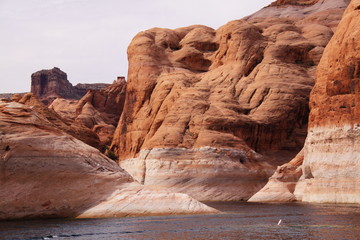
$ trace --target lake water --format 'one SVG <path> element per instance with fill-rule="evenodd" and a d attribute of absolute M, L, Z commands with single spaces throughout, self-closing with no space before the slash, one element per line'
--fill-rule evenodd
<path fill-rule="evenodd" d="M 57 220 L 59 219 L 45 220 L 11 221 L 0 222 L 0 239 L 12 240 L 37 239 L 73 239 L 77 240 L 110 239 L 207 239 L 286 239 L 360 239 L 360 205 L 339 205 L 301 204 L 297 203 L 285 204 L 230 203 L 207 203 L 224 213 L 212 215 L 198 215 L 143 217 L 109 219 Z M 280 218 L 282 222 L 278 225 Z"/>

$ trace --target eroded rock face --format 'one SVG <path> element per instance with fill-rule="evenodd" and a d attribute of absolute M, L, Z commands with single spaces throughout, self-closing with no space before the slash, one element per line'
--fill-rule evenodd
<path fill-rule="evenodd" d="M 289 11 L 289 8 L 268 7 L 264 13 L 259 12 L 245 19 L 230 22 L 217 30 L 198 25 L 172 30 L 155 28 L 138 34 L 128 48 L 129 66 L 127 93 L 124 110 L 114 137 L 112 147 L 120 156 L 120 165 L 145 181 L 145 185 L 159 185 L 183 191 L 203 200 L 236 200 L 247 199 L 264 185 L 273 170 L 271 165 L 282 164 L 294 157 L 302 148 L 306 135 L 308 112 L 308 97 L 314 82 L 314 72 L 325 47 L 332 35 L 335 22 L 339 21 L 346 3 L 342 1 L 334 5 L 329 4 L 333 0 L 327 0 L 307 7 L 312 9 L 306 14 L 305 6 L 289 6 L 303 9 L 301 14 L 287 15 L 280 12 Z M 196 173 L 204 177 L 193 191 Z M 219 159 L 223 166 L 219 174 L 214 173 L 219 165 L 213 158 Z M 200 188 L 212 193 L 200 196 Z M 234 175 L 239 181 L 232 185 Z M 167 169 L 171 174 L 166 175 L 162 168 Z M 203 147 L 214 150 L 202 152 Z M 244 192 L 244 184 L 248 188 Z M 144 153 L 151 151 L 148 156 Z M 249 183 L 246 178 L 252 179 Z"/>
<path fill-rule="evenodd" d="M 14 95 L 12 100 L 30 107 L 43 116 L 52 124 L 57 128 L 78 139 L 91 146 L 96 148 L 100 148 L 100 141 L 97 135 L 93 132 L 84 126 L 83 124 L 69 121 L 63 118 L 54 111 L 46 106 L 41 102 L 31 93 L 28 93 L 23 96 L 19 95 Z"/>
<path fill-rule="evenodd" d="M 66 99 L 73 99 L 77 100 L 86 94 L 87 90 L 100 89 L 105 87 L 110 84 L 79 84 L 75 87 L 69 82 L 67 78 L 67 74 L 56 67 L 52 69 L 48 70 L 42 70 L 32 74 L 31 77 L 31 92 L 37 97 L 45 104 L 47 105 L 51 104 L 53 100 L 59 97 Z"/>
<path fill-rule="evenodd" d="M 0 220 L 9 219 L 51 217 L 113 217 L 160 214 L 205 213 L 217 212 L 215 210 L 206 206 L 184 194 L 179 194 L 159 189 L 155 190 L 141 185 L 134 181 L 132 177 L 114 162 L 103 155 L 97 150 L 58 129 L 41 113 L 30 107 L 16 102 L 0 102 L 0 182 L 1 186 L 0 197 Z"/>
<path fill-rule="evenodd" d="M 270 177 L 268 182 L 262 189 L 249 199 L 249 202 L 291 202 L 296 200 L 294 193 L 296 185 L 298 182 L 302 174 L 302 165 L 304 158 L 304 154 L 302 150 L 295 158 L 288 163 L 282 165 L 277 168 L 274 174 Z"/>
<path fill-rule="evenodd" d="M 346 11 L 342 20 L 339 25 L 335 34 L 326 49 L 317 70 L 316 83 L 311 93 L 309 125 L 308 136 L 306 140 L 303 153 L 304 159 L 300 170 L 298 166 L 301 161 L 293 162 L 281 166 L 263 189 L 249 200 L 253 201 L 286 201 L 297 200 L 311 202 L 348 203 L 360 203 L 359 173 L 360 163 L 360 109 L 359 105 L 360 95 L 359 75 L 360 44 L 355 39 L 360 38 L 360 32 L 356 27 L 360 22 L 360 0 L 353 0 Z M 289 165 L 294 167 L 289 170 L 283 172 L 285 178 L 292 181 L 283 181 L 279 176 L 279 169 L 288 169 Z M 302 174 L 299 181 L 299 170 Z M 292 188 L 288 188 L 290 182 Z"/>
<path fill-rule="evenodd" d="M 360 31 L 358 27 L 360 23 L 360 0 L 352 0 L 334 36 L 327 47 L 318 68 L 315 88 L 312 90 L 310 103 L 311 111 L 309 119 L 309 131 L 304 150 L 303 174 L 295 192 L 296 196 L 300 200 L 314 202 L 353 203 L 360 203 L 360 180 L 359 176 L 360 166 L 360 68 L 360 44 L 357 40 L 360 36 Z"/>
<path fill-rule="evenodd" d="M 270 6 L 281 6 L 292 5 L 305 6 L 312 5 L 320 1 L 318 0 L 278 0 L 270 4 Z"/>
<path fill-rule="evenodd" d="M 351 0 L 324 0 L 320 1 L 312 0 L 281 0 L 273 3 L 274 7 L 268 7 L 264 8 L 252 15 L 247 18 L 266 18 L 270 17 L 283 18 L 297 18 L 301 21 L 297 24 L 305 23 L 310 24 L 313 22 L 319 23 L 335 28 L 339 22 L 339 18 L 341 18 L 343 11 L 338 9 L 345 9 Z M 301 20 L 298 18 L 302 18 Z"/>
<path fill-rule="evenodd" d="M 60 98 L 55 99 L 48 108 L 52 109 L 65 119 L 71 122 L 80 123 L 93 131 L 99 137 L 101 145 L 110 145 L 113 135 L 121 114 L 122 113 L 125 100 L 126 86 L 125 78 L 119 77 L 117 81 L 103 89 L 97 90 L 90 90 L 79 100 L 71 100 Z"/>

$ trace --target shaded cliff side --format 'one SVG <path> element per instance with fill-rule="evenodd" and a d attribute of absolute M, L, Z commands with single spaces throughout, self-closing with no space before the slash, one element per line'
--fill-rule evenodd
<path fill-rule="evenodd" d="M 359 176 L 360 164 L 360 74 L 360 44 L 358 40 L 360 36 L 360 31 L 358 27 L 360 23 L 360 0 L 352 0 L 341 21 L 335 34 L 326 48 L 317 70 L 316 83 L 311 93 L 310 106 L 311 110 L 309 120 L 308 136 L 305 143 L 303 163 L 297 164 L 301 169 L 302 175 L 295 176 L 293 172 L 289 172 L 287 178 L 295 178 L 296 188 L 291 188 L 292 200 L 312 202 L 351 203 L 360 203 L 360 180 Z M 287 201 L 280 196 L 273 198 L 269 192 L 282 192 L 279 187 L 285 182 L 279 179 L 278 184 L 273 184 L 264 188 L 250 200 L 255 201 Z"/>
<path fill-rule="evenodd" d="M 112 148 L 120 157 L 120 166 L 126 169 L 140 182 L 146 185 L 164 186 L 173 190 L 188 193 L 200 200 L 238 200 L 247 199 L 264 185 L 273 171 L 273 166 L 287 162 L 301 150 L 306 136 L 309 94 L 314 82 L 314 74 L 325 47 L 330 39 L 348 1 L 324 0 L 304 6 L 285 5 L 268 7 L 244 19 L 230 22 L 217 30 L 197 25 L 173 30 L 156 28 L 142 32 L 135 36 L 128 49 L 129 61 L 129 75 L 124 110 L 115 133 Z"/>
<path fill-rule="evenodd" d="M 72 100 L 61 98 L 56 98 L 49 107 L 69 122 L 74 123 L 78 123 L 92 130 L 100 139 L 100 144 L 104 147 L 110 145 L 118 122 L 123 110 L 125 100 L 126 88 L 126 82 L 124 77 L 119 77 L 114 83 L 104 88 L 100 89 L 89 90 L 80 100 Z"/>

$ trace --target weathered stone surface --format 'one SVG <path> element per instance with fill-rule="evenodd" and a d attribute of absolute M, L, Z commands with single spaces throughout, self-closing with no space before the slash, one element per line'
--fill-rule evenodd
<path fill-rule="evenodd" d="M 299 200 L 314 202 L 353 203 L 360 203 L 360 179 L 359 175 L 360 167 L 360 69 L 360 44 L 357 40 L 360 36 L 360 31 L 358 27 L 360 23 L 360 0 L 352 0 L 334 36 L 327 47 L 319 65 L 317 73 L 316 84 L 312 91 L 310 103 L 311 111 L 309 119 L 309 132 L 304 149 L 303 175 L 295 193 Z"/>
<path fill-rule="evenodd" d="M 60 98 L 55 99 L 49 107 L 52 109 L 65 119 L 71 122 L 79 123 L 90 129 L 99 136 L 101 145 L 110 145 L 113 135 L 121 114 L 122 113 L 125 100 L 126 86 L 125 78 L 119 77 L 117 81 L 103 89 L 97 90 L 90 90 L 79 100 L 71 100 Z"/>
<path fill-rule="evenodd" d="M 298 181 L 302 174 L 302 165 L 304 157 L 303 151 L 301 151 L 295 158 L 288 163 L 282 165 L 278 167 L 274 174 L 269 179 L 268 183 L 258 192 L 247 201 L 251 202 L 289 202 L 297 200 L 294 194 L 295 187 Z"/>
<path fill-rule="evenodd" d="M 307 22 L 311 19 L 316 21 L 318 23 L 320 22 L 329 26 L 336 26 L 338 23 L 338 18 L 341 17 L 343 11 L 339 11 L 337 10 L 346 8 L 350 1 L 351 0 L 324 0 L 320 1 L 312 0 L 280 0 L 280 1 L 273 2 L 274 6 L 264 8 L 249 17 L 250 18 L 267 18 L 271 17 L 284 18 L 289 18 L 293 19 L 298 18 L 304 18 L 298 23 Z"/>
<path fill-rule="evenodd" d="M 100 142 L 98 136 L 93 132 L 80 123 L 68 121 L 67 119 L 64 119 L 54 111 L 48 108 L 35 97 L 32 93 L 28 93 L 23 96 L 19 95 L 18 96 L 14 95 L 12 100 L 28 106 L 35 110 L 37 112 L 41 114 L 52 124 L 57 128 L 76 138 L 93 147 L 98 148 L 100 147 Z"/>
<path fill-rule="evenodd" d="M 66 73 L 62 71 L 58 68 L 54 67 L 53 69 L 47 70 L 42 70 L 32 74 L 31 77 L 31 92 L 43 102 L 44 104 L 49 105 L 55 99 L 59 97 L 67 99 L 79 99 L 86 94 L 87 90 L 96 89 L 100 89 L 109 85 L 110 84 L 79 84 L 75 87 L 68 81 Z"/>
<path fill-rule="evenodd" d="M 284 171 L 284 176 L 291 179 L 291 189 L 287 190 L 288 183 L 279 179 L 279 172 L 275 173 L 265 188 L 250 199 L 256 201 L 275 201 L 300 200 L 310 202 L 349 203 L 360 203 L 360 180 L 359 176 L 360 164 L 360 87 L 359 83 L 360 75 L 360 45 L 357 40 L 360 36 L 360 32 L 357 27 L 360 23 L 360 0 L 352 0 L 339 25 L 335 34 L 327 46 L 317 69 L 316 83 L 311 93 L 310 105 L 311 109 L 309 120 L 309 129 L 304 148 L 304 160 L 301 166 L 302 174 L 293 191 L 293 185 L 299 174 L 298 163 L 294 166 L 296 170 Z M 289 165 L 285 164 L 280 170 Z"/>
<path fill-rule="evenodd" d="M 288 5 L 299 6 L 305 6 L 312 5 L 318 2 L 320 0 L 278 0 L 270 4 L 270 6 L 284 6 Z"/>
<path fill-rule="evenodd" d="M 249 149 L 244 149 L 238 150 L 207 147 L 189 149 L 183 148 L 154 148 L 150 150 L 142 150 L 137 158 L 127 159 L 120 162 L 120 166 L 125 169 L 139 182 L 147 186 L 161 186 L 176 192 L 185 192 L 198 200 L 203 201 L 209 200 L 216 201 L 233 201 L 244 200 L 255 191 L 253 189 L 259 189 L 264 185 L 264 181 L 272 172 L 267 169 L 272 169 L 267 163 L 261 162 L 262 156 Z"/>
<path fill-rule="evenodd" d="M 346 4 L 344 1 L 325 0 L 310 6 L 269 7 L 245 19 L 230 22 L 217 30 L 198 25 L 172 30 L 155 28 L 139 33 L 133 40 L 128 49 L 129 67 L 127 93 L 124 110 L 115 134 L 112 148 L 120 155 L 120 163 L 124 168 L 141 176 L 145 172 L 146 178 L 145 185 L 159 185 L 178 189 L 204 200 L 236 200 L 247 199 L 265 183 L 272 170 L 270 165 L 283 164 L 293 158 L 302 148 L 306 135 L 308 112 L 308 97 L 314 81 L 314 72 L 323 50 L 333 33 L 334 23 L 339 20 Z M 211 171 L 217 171 L 204 161 L 210 157 L 201 151 L 203 147 L 218 151 L 216 158 L 223 160 L 223 173 L 211 175 Z M 197 188 L 210 189 L 211 194 L 202 194 L 193 189 L 193 164 L 207 174 Z M 151 174 L 143 170 L 143 161 L 150 163 L 152 172 L 162 172 L 161 166 L 169 166 L 170 175 Z M 183 151 L 199 156 L 195 158 L 186 155 L 180 160 L 189 164 L 176 165 L 173 156 Z M 145 152 L 154 149 L 162 153 L 143 158 Z M 241 185 L 240 180 L 230 188 L 234 176 L 244 181 Z M 245 159 L 239 158 L 238 151 L 245 153 Z M 245 176 L 255 180 L 247 183 Z M 233 166 L 233 161 L 237 161 L 237 168 Z M 248 186 L 244 192 L 245 181 Z M 248 154 L 252 152 L 262 155 Z M 221 189 L 229 189 L 228 193 Z M 218 197 L 215 192 L 221 192 Z"/>
<path fill-rule="evenodd" d="M 145 187 L 135 182 L 132 177 L 114 162 L 103 155 L 97 150 L 58 129 L 40 112 L 31 107 L 15 102 L 0 102 L 0 183 L 1 187 L 0 196 L 0 219 L 36 218 L 45 217 L 112 217 L 159 214 L 180 214 L 209 213 L 217 212 L 184 194 L 174 193 L 164 190 Z"/>

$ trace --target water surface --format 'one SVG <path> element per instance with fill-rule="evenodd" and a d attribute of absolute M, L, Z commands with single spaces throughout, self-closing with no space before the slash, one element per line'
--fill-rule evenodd
<path fill-rule="evenodd" d="M 280 239 L 360 239 L 360 205 L 298 204 L 299 203 L 285 204 L 230 203 L 207 203 L 224 213 L 212 215 L 198 215 L 143 217 L 108 219 L 83 219 L 77 220 L 63 219 L 16 221 L 10 221 L 0 222 L 0 239 L 16 240 L 57 239 L 61 240 L 70 239 L 80 240 L 103 239 L 196 239 L 204 239 Z M 282 222 L 278 225 L 280 218 Z"/>

